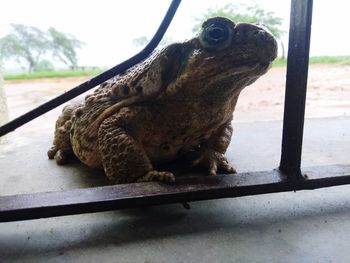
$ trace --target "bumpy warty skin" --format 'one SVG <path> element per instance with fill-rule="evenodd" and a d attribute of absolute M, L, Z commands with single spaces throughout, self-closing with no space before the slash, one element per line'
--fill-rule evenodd
<path fill-rule="evenodd" d="M 154 165 L 182 158 L 190 160 L 193 166 L 200 165 L 207 167 L 209 175 L 215 175 L 217 171 L 228 173 L 235 172 L 234 168 L 229 165 L 224 155 L 231 139 L 233 113 L 241 90 L 252 83 L 267 71 L 277 54 L 277 45 L 273 36 L 260 26 L 242 23 L 236 25 L 226 18 L 216 17 L 204 22 L 199 36 L 182 43 L 172 44 L 155 53 L 146 60 L 120 75 L 104 83 L 91 94 L 86 96 L 84 101 L 66 106 L 57 121 L 53 145 L 48 153 L 49 158 L 55 158 L 58 164 L 64 164 L 71 153 L 76 155 L 82 162 L 91 167 L 103 168 L 108 178 L 115 183 L 125 183 L 150 180 L 171 181 L 175 179 L 171 172 L 153 170 Z"/>

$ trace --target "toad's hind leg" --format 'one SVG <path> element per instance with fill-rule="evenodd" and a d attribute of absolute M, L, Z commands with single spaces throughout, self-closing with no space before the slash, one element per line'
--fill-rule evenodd
<path fill-rule="evenodd" d="M 118 126 L 118 119 L 112 116 L 104 121 L 99 128 L 98 136 L 99 148 L 102 158 L 102 163 L 107 177 L 114 183 L 123 183 L 151 181 L 160 181 L 169 182 L 174 181 L 174 175 L 170 172 L 162 172 L 153 170 L 153 166 L 141 144 L 131 136 L 130 131 Z"/>
<path fill-rule="evenodd" d="M 67 163 L 69 155 L 73 153 L 71 144 L 70 139 L 70 133 L 72 126 L 72 122 L 71 118 L 74 110 L 79 106 L 75 103 L 65 106 L 61 114 L 56 122 L 54 138 L 52 147 L 48 151 L 48 157 L 51 159 L 55 159 L 57 164 L 61 165 Z"/>

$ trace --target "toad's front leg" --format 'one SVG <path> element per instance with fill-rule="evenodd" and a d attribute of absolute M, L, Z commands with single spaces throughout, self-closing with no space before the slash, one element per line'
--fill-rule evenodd
<path fill-rule="evenodd" d="M 192 162 L 192 166 L 202 165 L 208 168 L 209 175 L 216 175 L 217 171 L 224 173 L 236 173 L 235 168 L 230 165 L 224 155 L 229 145 L 231 138 L 233 130 L 231 124 L 231 120 L 218 128 L 211 136 L 207 142 L 203 143 L 197 151 L 196 156 Z"/>
<path fill-rule="evenodd" d="M 145 181 L 160 181 L 171 182 L 175 180 L 174 175 L 170 172 L 153 170 L 153 166 L 141 144 L 135 137 L 136 133 L 132 131 L 133 127 L 130 127 L 129 123 L 122 123 L 125 121 L 117 114 L 105 119 L 99 128 L 98 137 L 99 148 L 102 159 L 102 163 L 107 177 L 114 183 L 125 183 Z M 122 127 L 128 127 L 127 129 Z"/>

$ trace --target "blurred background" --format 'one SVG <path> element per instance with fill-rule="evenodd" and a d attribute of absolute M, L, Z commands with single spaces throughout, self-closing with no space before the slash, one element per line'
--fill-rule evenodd
<path fill-rule="evenodd" d="M 33 1 L 12 0 L 1 2 L 0 31 L 0 65 L 5 80 L 4 87 L 0 93 L 2 109 L 7 104 L 10 119 L 69 89 L 104 70 L 117 64 L 131 56 L 141 49 L 154 34 L 170 2 L 161 0 L 143 1 L 132 0 L 124 1 L 115 1 L 107 0 L 80 2 L 66 0 L 58 1 L 32 0 Z M 237 22 L 263 23 L 274 33 L 279 43 L 279 57 L 268 74 L 243 91 L 235 116 L 236 121 L 281 120 L 283 108 L 286 59 L 288 40 L 290 1 L 258 0 L 252 1 L 202 0 L 200 1 L 183 1 L 171 25 L 162 42 L 161 47 L 172 42 L 183 41 L 196 35 L 203 20 L 216 15 L 226 16 Z M 350 50 L 350 39 L 347 33 L 348 16 L 344 1 L 335 0 L 331 1 L 315 1 L 314 6 L 311 46 L 309 85 L 306 117 L 344 116 L 349 114 L 350 104 Z"/>

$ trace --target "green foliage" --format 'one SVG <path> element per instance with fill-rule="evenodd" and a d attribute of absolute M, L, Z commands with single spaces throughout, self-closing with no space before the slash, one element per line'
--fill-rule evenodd
<path fill-rule="evenodd" d="M 53 53 L 53 56 L 57 58 L 62 62 L 67 65 L 68 65 L 73 69 L 77 67 L 77 61 L 78 63 L 76 49 L 82 47 L 83 43 L 71 35 L 65 34 L 59 31 L 52 27 L 48 28 L 48 33 L 50 37 L 50 43 L 51 49 Z"/>
<path fill-rule="evenodd" d="M 44 59 L 40 61 L 35 65 L 34 71 L 36 72 L 49 71 L 54 71 L 54 67 L 52 63 L 49 60 L 45 59 Z"/>
<path fill-rule="evenodd" d="M 200 30 L 202 23 L 209 18 L 217 16 L 220 16 L 228 18 L 235 22 L 239 22 L 258 23 L 264 24 L 272 33 L 279 40 L 284 33 L 284 31 L 280 28 L 282 23 L 282 18 L 278 17 L 272 12 L 266 11 L 260 7 L 256 4 L 251 5 L 239 4 L 234 4 L 230 3 L 221 7 L 215 8 L 210 8 L 203 14 L 195 18 L 195 23 L 193 27 L 193 32 L 198 33 Z"/>
<path fill-rule="evenodd" d="M 12 29 L 11 33 L 0 39 L 0 55 L 2 59 L 5 59 L 13 57 L 18 61 L 23 58 L 28 64 L 28 71 L 31 72 L 34 70 L 35 66 L 40 60 L 41 56 L 48 50 L 49 46 L 49 42 L 44 32 L 39 29 L 34 27 L 17 24 L 11 24 Z"/>
<path fill-rule="evenodd" d="M 350 63 L 350 56 L 316 56 L 314 57 L 310 57 L 309 61 L 311 65 L 312 64 L 332 64 L 349 65 Z"/>
<path fill-rule="evenodd" d="M 98 74 L 102 72 L 104 70 L 97 68 L 93 68 L 95 69 L 81 69 L 73 70 L 45 71 L 41 71 L 23 74 L 7 75 L 3 76 L 5 80 L 19 80 L 30 79 L 51 78 L 55 78 L 74 77 L 93 76 Z"/>
<path fill-rule="evenodd" d="M 273 62 L 272 66 L 275 67 L 284 67 L 288 64 L 287 63 L 286 59 L 278 58 L 276 58 Z"/>
<path fill-rule="evenodd" d="M 341 66 L 344 65 L 350 65 L 350 56 L 315 56 L 309 58 L 309 64 L 333 64 Z M 280 58 L 276 58 L 273 63 L 273 67 L 285 67 L 287 64 L 287 60 Z"/>
<path fill-rule="evenodd" d="M 72 36 L 63 33 L 51 27 L 45 32 L 35 27 L 18 24 L 11 24 L 11 32 L 0 40 L 0 62 L 5 61 L 3 60 L 14 58 L 18 63 L 25 61 L 28 66 L 28 72 L 31 72 L 43 69 L 44 66 L 49 67 L 54 66 L 48 64 L 48 57 L 52 56 L 57 58 L 64 63 L 72 68 L 77 68 L 77 58 L 76 49 L 81 47 L 83 43 Z M 42 60 L 44 56 L 46 59 Z"/>
<path fill-rule="evenodd" d="M 133 44 L 138 47 L 140 46 L 143 47 L 141 46 L 146 46 L 146 45 L 149 41 L 147 37 L 146 36 L 143 36 L 133 39 Z"/>
<path fill-rule="evenodd" d="M 149 42 L 150 41 L 146 36 L 143 36 L 133 39 L 133 44 L 137 47 L 142 47 L 146 46 Z M 170 37 L 163 37 L 159 44 L 159 47 L 163 47 L 170 44 L 170 43 L 174 42 L 172 38 Z"/>

